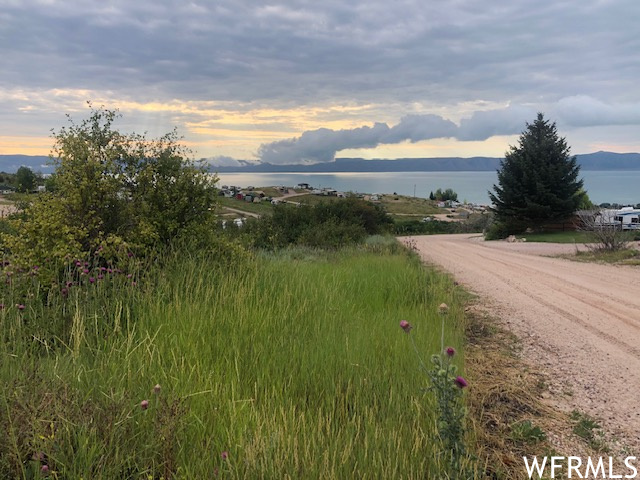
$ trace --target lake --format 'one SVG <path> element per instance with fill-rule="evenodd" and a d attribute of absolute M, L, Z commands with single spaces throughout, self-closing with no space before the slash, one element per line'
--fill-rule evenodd
<path fill-rule="evenodd" d="M 490 204 L 488 192 L 497 181 L 497 174 L 492 170 L 479 172 L 349 172 L 327 173 L 222 173 L 218 185 L 253 186 L 275 186 L 282 185 L 291 187 L 301 183 L 307 183 L 316 188 L 330 187 L 339 191 L 363 193 L 390 193 L 427 198 L 432 190 L 451 188 L 458 193 L 459 200 L 482 204 Z M 598 204 L 606 202 L 624 205 L 640 203 L 640 171 L 582 171 L 581 176 L 584 180 L 584 185 L 592 202 Z"/>

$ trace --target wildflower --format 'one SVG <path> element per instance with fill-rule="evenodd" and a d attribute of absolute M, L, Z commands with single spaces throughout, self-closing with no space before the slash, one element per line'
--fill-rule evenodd
<path fill-rule="evenodd" d="M 227 460 L 228 458 L 228 453 L 227 451 L 223 451 L 221 454 L 221 456 L 223 460 Z"/>
<path fill-rule="evenodd" d="M 22 311 L 26 308 L 24 304 L 18 304 L 15 306 L 19 309 L 18 310 Z"/>
<path fill-rule="evenodd" d="M 96 279 L 93 277 L 89 277 L 89 281 L 91 284 L 95 283 Z"/>
<path fill-rule="evenodd" d="M 48 465 L 44 464 L 46 465 L 42 465 L 41 469 L 41 473 L 44 475 L 48 475 L 49 471 L 49 469 Z"/>
<path fill-rule="evenodd" d="M 463 378 L 464 377 L 458 376 L 454 381 L 457 386 L 462 389 L 468 386 L 468 382 Z"/>
<path fill-rule="evenodd" d="M 440 314 L 444 314 L 448 313 L 449 308 L 447 304 L 443 303 L 441 303 L 438 308 L 439 308 L 439 312 Z"/>
<path fill-rule="evenodd" d="M 67 297 L 69 293 L 69 289 L 67 287 L 63 287 L 61 290 L 61 292 L 62 296 L 66 298 Z"/>
<path fill-rule="evenodd" d="M 127 278 L 130 279 L 132 278 L 132 274 L 127 274 Z"/>
<path fill-rule="evenodd" d="M 454 356 L 456 352 L 454 348 L 452 347 L 447 347 L 445 351 L 447 356 L 452 357 Z"/>
<path fill-rule="evenodd" d="M 82 272 L 84 274 L 89 274 L 89 269 L 85 268 L 84 268 Z"/>
<path fill-rule="evenodd" d="M 82 262 L 78 261 L 75 262 L 76 267 L 80 267 L 82 266 Z"/>
<path fill-rule="evenodd" d="M 140 407 L 142 410 L 146 410 L 147 409 L 149 405 L 149 401 L 145 399 L 146 400 L 141 401 L 140 406 Z"/>
<path fill-rule="evenodd" d="M 401 320 L 400 323 L 400 327 L 406 332 L 404 333 L 409 333 L 412 328 L 413 328 L 409 322 L 405 320 Z"/>
<path fill-rule="evenodd" d="M 153 388 L 153 393 L 157 395 L 160 393 L 161 389 L 161 388 L 160 384 L 156 384 Z"/>
<path fill-rule="evenodd" d="M 100 280 L 104 279 L 104 275 L 102 274 L 98 274 L 97 279 Z"/>
<path fill-rule="evenodd" d="M 127 252 L 129 253 L 127 254 L 129 258 L 133 257 L 135 255 L 131 252 Z"/>
<path fill-rule="evenodd" d="M 0 304 L 0 310 L 5 308 L 5 305 L 1 303 Z"/>

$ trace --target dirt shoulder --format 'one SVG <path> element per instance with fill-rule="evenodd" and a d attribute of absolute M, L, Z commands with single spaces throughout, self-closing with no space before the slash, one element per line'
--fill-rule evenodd
<path fill-rule="evenodd" d="M 574 245 L 528 243 L 484 242 L 480 237 L 465 234 L 404 237 L 402 241 L 412 243 L 426 262 L 437 265 L 448 271 L 467 288 L 481 297 L 484 308 L 521 339 L 525 361 L 541 370 L 550 381 L 549 405 L 564 411 L 580 410 L 597 419 L 613 439 L 621 441 L 630 455 L 640 455 L 640 394 L 635 390 L 640 384 L 640 268 L 581 263 L 543 256 L 576 251 Z"/>

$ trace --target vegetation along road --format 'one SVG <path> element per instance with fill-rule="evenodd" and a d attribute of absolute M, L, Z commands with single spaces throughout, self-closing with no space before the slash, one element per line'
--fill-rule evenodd
<path fill-rule="evenodd" d="M 575 245 L 528 243 L 484 242 L 481 238 L 463 234 L 407 237 L 402 241 L 413 244 L 425 261 L 438 265 L 453 274 L 456 279 L 481 297 L 491 315 L 500 319 L 521 339 L 525 358 L 532 364 L 546 372 L 550 380 L 551 402 L 561 409 L 577 409 L 596 418 L 608 433 L 631 449 L 632 455 L 640 454 L 640 396 L 637 390 L 640 381 L 640 268 L 576 262 L 561 258 L 552 258 L 547 255 L 575 252 Z"/>

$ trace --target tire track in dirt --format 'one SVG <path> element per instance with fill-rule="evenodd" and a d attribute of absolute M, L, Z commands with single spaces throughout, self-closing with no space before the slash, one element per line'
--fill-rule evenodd
<path fill-rule="evenodd" d="M 623 441 L 631 450 L 631 454 L 640 454 L 640 395 L 635 391 L 640 384 L 640 268 L 581 263 L 540 256 L 558 253 L 559 248 L 567 252 L 567 246 L 532 244 L 515 245 L 504 242 L 483 242 L 468 235 L 437 235 L 433 236 L 407 237 L 404 241 L 413 243 L 425 261 L 438 265 L 448 271 L 470 290 L 480 296 L 490 314 L 500 319 L 522 340 L 524 356 L 531 364 L 547 373 L 555 390 L 552 401 L 565 410 L 579 409 L 599 419 L 605 429 Z"/>

